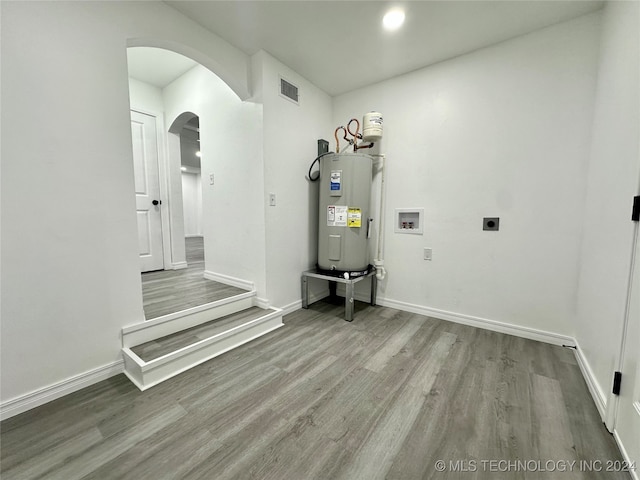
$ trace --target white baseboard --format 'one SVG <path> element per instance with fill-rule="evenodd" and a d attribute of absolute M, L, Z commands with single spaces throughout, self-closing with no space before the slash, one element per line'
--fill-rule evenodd
<path fill-rule="evenodd" d="M 287 315 L 296 311 L 302 308 L 302 304 L 301 300 L 298 300 L 291 303 L 281 307 L 279 307 L 282 311 L 283 316 Z"/>
<path fill-rule="evenodd" d="M 377 297 L 376 304 L 395 309 L 461 324 L 516 336 L 554 345 L 564 345 L 575 346 L 575 340 L 569 336 L 514 324 L 470 315 L 427 307 L 385 298 Z M 291 313 L 300 308 L 301 302 L 299 301 L 282 307 L 283 314 Z M 356 300 L 367 303 L 371 301 L 368 294 L 356 293 Z M 309 297 L 310 304 L 326 296 L 319 295 Z"/>
<path fill-rule="evenodd" d="M 250 291 L 254 290 L 255 286 L 253 282 L 233 277 L 226 275 L 205 270 L 204 273 L 204 278 L 235 287 Z"/>
<path fill-rule="evenodd" d="M 254 306 L 265 309 L 270 308 L 270 301 L 267 299 L 255 296 L 254 297 Z"/>
<path fill-rule="evenodd" d="M 0 420 L 4 420 L 36 407 L 43 405 L 49 402 L 119 374 L 124 372 L 124 362 L 121 360 L 109 364 L 83 373 L 54 384 L 4 402 L 0 404 Z"/>
<path fill-rule="evenodd" d="M 174 270 L 184 269 L 188 268 L 188 265 L 186 261 L 182 262 L 171 263 L 171 269 Z"/>
<path fill-rule="evenodd" d="M 576 341 L 576 347 L 575 354 L 579 367 L 587 385 L 590 393 L 599 412 L 601 417 L 604 421 L 606 415 L 607 405 L 607 397 L 595 377 L 589 363 L 580 346 Z"/>
<path fill-rule="evenodd" d="M 575 340 L 571 337 L 551 332 L 489 319 L 453 312 L 441 310 L 419 305 L 412 304 L 395 300 L 378 297 L 376 303 L 379 305 L 419 314 L 443 320 L 516 336 L 551 344 L 558 345 L 564 345 L 575 346 Z M 356 295 L 356 299 L 367 303 L 370 301 L 369 296 Z"/>
<path fill-rule="evenodd" d="M 279 307 L 282 311 L 282 315 L 284 316 L 288 314 L 292 313 L 302 308 L 302 300 L 298 300 L 284 306 Z M 329 290 L 327 290 L 322 292 L 318 294 L 310 294 L 308 300 L 309 305 L 329 296 Z"/>

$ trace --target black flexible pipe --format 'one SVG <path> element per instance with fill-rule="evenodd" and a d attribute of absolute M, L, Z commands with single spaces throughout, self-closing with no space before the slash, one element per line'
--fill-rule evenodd
<path fill-rule="evenodd" d="M 318 170 L 318 174 L 314 177 L 311 176 L 311 172 L 314 165 L 317 162 L 324 156 L 334 152 L 326 152 L 317 157 L 311 164 L 309 168 L 308 175 L 310 181 L 313 182 L 318 181 L 320 177 L 320 173 Z"/>

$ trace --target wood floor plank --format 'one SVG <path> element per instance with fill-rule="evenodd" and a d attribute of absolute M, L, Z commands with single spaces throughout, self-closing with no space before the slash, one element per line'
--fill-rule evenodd
<path fill-rule="evenodd" d="M 272 411 L 268 410 L 264 414 L 248 424 L 230 440 L 223 443 L 222 447 L 212 452 L 209 456 L 198 462 L 181 478 L 185 480 L 192 480 L 213 479 L 220 480 L 231 479 L 250 478 L 248 473 L 256 461 L 257 453 L 266 445 L 287 425 L 286 421 Z"/>
<path fill-rule="evenodd" d="M 288 374 L 264 385 L 256 390 L 247 393 L 246 397 L 227 406 L 222 414 L 209 418 L 206 424 L 209 429 L 215 432 L 218 439 L 225 441 L 245 428 L 267 412 L 273 412 L 277 397 L 288 392 L 294 392 L 302 385 L 314 377 L 320 372 L 336 361 L 336 357 L 328 356 L 317 357 L 315 362 L 309 362 L 293 374 Z"/>
<path fill-rule="evenodd" d="M 31 448 L 19 451 L 11 458 L 3 459 L 3 465 L 2 478 L 38 478 L 56 466 L 62 464 L 71 452 L 77 451 L 98 444 L 105 439 L 96 427 L 72 435 L 65 431 L 60 439 L 45 445 L 41 442 Z"/>
<path fill-rule="evenodd" d="M 148 479 L 180 479 L 190 469 L 192 464 L 222 447 L 222 443 L 217 440 L 209 430 L 190 424 L 193 420 L 187 419 L 185 423 L 175 422 L 136 444 L 128 450 L 85 476 L 82 480 L 116 480 L 125 478 Z"/>
<path fill-rule="evenodd" d="M 300 458 L 310 459 L 316 456 L 320 445 L 331 445 L 324 433 L 333 431 L 331 424 L 333 420 L 341 421 L 335 414 L 335 405 L 340 405 L 346 409 L 360 402 L 363 396 L 376 382 L 376 374 L 360 371 L 346 379 L 329 393 L 320 398 L 293 422 L 288 429 L 284 431 L 270 443 L 266 445 L 260 455 L 260 463 L 254 465 L 250 471 L 254 478 L 271 479 L 292 478 Z M 314 458 L 316 465 L 322 462 L 323 458 Z"/>
<path fill-rule="evenodd" d="M 422 322 L 418 319 L 412 318 L 389 338 L 379 350 L 365 363 L 365 368 L 375 372 L 380 372 L 388 362 L 390 358 L 398 354 L 402 348 L 414 335 L 418 329 L 422 326 Z"/>
<path fill-rule="evenodd" d="M 232 404 L 240 397 L 246 393 L 255 391 L 265 384 L 274 381 L 278 378 L 285 375 L 285 372 L 278 368 L 265 363 L 261 368 L 256 368 L 241 373 L 237 376 L 227 378 L 222 382 L 208 389 L 186 397 L 180 400 L 179 404 L 190 412 L 195 413 L 202 412 L 208 415 L 214 415 L 219 412 L 223 412 L 226 407 Z"/>
<path fill-rule="evenodd" d="M 435 343 L 429 355 L 424 358 L 421 363 L 414 367 L 418 374 L 410 377 L 398 394 L 392 405 L 380 420 L 371 434 L 362 445 L 350 466 L 343 471 L 340 477 L 344 479 L 357 478 L 385 478 L 398 452 L 409 433 L 422 407 L 436 377 L 441 369 L 452 346 L 456 340 L 456 336 L 449 333 L 443 333 Z"/>
<path fill-rule="evenodd" d="M 84 446 L 75 451 L 69 451 L 67 457 L 61 462 L 48 468 L 43 474 L 32 478 L 41 478 L 49 480 L 67 480 L 80 479 L 96 470 L 106 463 L 112 460 L 133 447 L 139 442 L 147 438 L 167 425 L 175 422 L 186 415 L 186 411 L 177 405 L 172 405 L 147 421 L 139 423 L 123 432 L 107 438 L 102 442 Z"/>
<path fill-rule="evenodd" d="M 412 376 L 409 382 L 411 386 L 416 388 L 425 395 L 429 393 L 436 378 L 446 361 L 452 347 L 455 343 L 457 339 L 457 335 L 447 332 L 443 332 L 429 350 L 429 355 L 424 357 L 421 362 L 416 368 L 416 374 Z"/>
<path fill-rule="evenodd" d="M 354 460 L 348 467 L 343 470 L 338 478 L 344 480 L 349 480 L 355 478 L 384 479 L 393 461 L 410 430 L 424 402 L 424 395 L 420 389 L 406 384 L 393 405 L 393 407 L 382 419 L 354 456 Z"/>
<path fill-rule="evenodd" d="M 497 449 L 503 458 L 525 459 L 531 458 L 534 433 L 531 428 L 522 428 L 522 425 L 528 426 L 532 425 L 532 410 L 529 401 L 531 394 L 530 374 L 516 369 L 505 370 L 502 364 L 497 364 L 499 372 L 496 400 L 496 420 L 498 444 Z M 524 473 L 514 473 L 513 479 L 525 478 Z"/>
<path fill-rule="evenodd" d="M 559 382 L 555 379 L 533 373 L 530 375 L 531 381 L 532 427 L 533 431 L 532 442 L 538 458 L 551 460 L 578 461 L 575 450 L 567 413 Z M 563 476 L 570 479 L 582 478 L 581 472 L 565 472 Z"/>

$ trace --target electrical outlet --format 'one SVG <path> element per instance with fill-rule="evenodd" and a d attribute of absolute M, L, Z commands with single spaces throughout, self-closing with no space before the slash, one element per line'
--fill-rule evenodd
<path fill-rule="evenodd" d="M 424 260 L 432 261 L 432 249 L 430 248 L 426 248 L 425 246 L 424 251 Z"/>
<path fill-rule="evenodd" d="M 270 193 L 269 196 L 269 205 L 272 206 L 276 206 L 276 194 L 274 193 Z"/>
<path fill-rule="evenodd" d="M 215 174 L 211 173 L 209 175 L 209 183 L 210 185 L 214 185 L 214 175 Z"/>

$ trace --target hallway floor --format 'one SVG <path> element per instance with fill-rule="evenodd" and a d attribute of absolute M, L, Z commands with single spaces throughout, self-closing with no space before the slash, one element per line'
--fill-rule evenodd
<path fill-rule="evenodd" d="M 177 270 L 167 270 L 142 273 L 143 303 L 146 320 L 155 318 L 226 298 L 246 292 L 245 290 L 210 280 L 204 278 L 204 254 L 203 237 L 190 237 L 185 239 L 188 268 Z"/>

